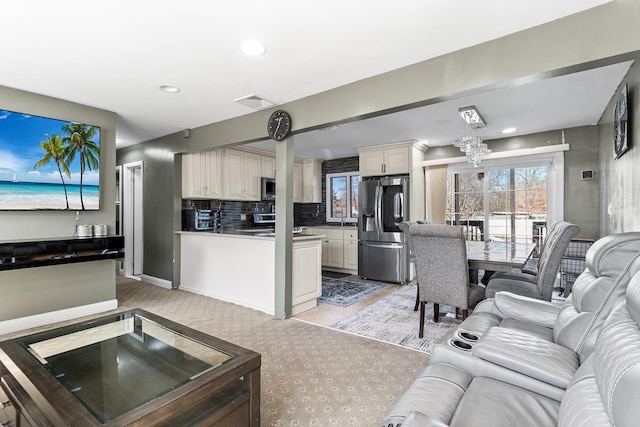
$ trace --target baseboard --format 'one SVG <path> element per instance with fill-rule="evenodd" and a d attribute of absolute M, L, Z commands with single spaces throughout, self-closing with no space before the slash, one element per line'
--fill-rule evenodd
<path fill-rule="evenodd" d="M 5 334 L 50 324 L 69 320 L 86 316 L 100 313 L 115 309 L 119 306 L 116 299 L 65 309 L 23 317 L 0 322 L 0 334 Z"/>
<path fill-rule="evenodd" d="M 260 311 L 269 315 L 274 316 L 275 314 L 274 308 L 261 305 L 254 304 L 248 303 L 245 301 L 240 301 L 234 298 L 229 298 L 223 295 L 219 295 L 215 293 L 209 292 L 203 292 L 202 290 L 198 289 L 191 288 L 187 286 L 180 286 L 179 290 L 182 290 L 204 296 L 238 305 Z"/>
<path fill-rule="evenodd" d="M 332 272 L 343 273 L 347 274 L 358 275 L 358 271 L 353 269 L 349 269 L 332 267 L 322 266 L 322 270 L 324 270 Z"/>
<path fill-rule="evenodd" d="M 159 278 L 152 276 L 142 274 L 141 279 L 146 283 L 147 283 L 163 288 L 167 289 L 171 289 L 172 287 L 172 282 L 168 280 Z"/>

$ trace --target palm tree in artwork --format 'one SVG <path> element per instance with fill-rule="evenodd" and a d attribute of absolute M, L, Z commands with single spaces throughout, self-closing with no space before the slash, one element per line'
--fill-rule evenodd
<path fill-rule="evenodd" d="M 69 123 L 62 126 L 62 131 L 70 135 L 63 138 L 63 141 L 68 148 L 67 158 L 66 160 L 68 164 L 71 164 L 77 154 L 79 156 L 80 166 L 80 194 L 81 210 L 85 209 L 83 198 L 83 177 L 85 170 L 93 170 L 99 168 L 100 145 L 92 140 L 95 136 L 97 131 L 96 127 L 78 123 Z"/>
<path fill-rule="evenodd" d="M 67 149 L 63 143 L 60 135 L 56 134 L 50 136 L 45 133 L 46 140 L 39 143 L 45 153 L 44 157 L 34 165 L 34 169 L 39 168 L 50 163 L 51 161 L 55 161 L 63 185 L 66 203 L 66 209 L 69 210 L 69 204 L 66 184 L 62 172 L 64 171 L 66 176 L 70 179 L 71 175 L 68 164 L 66 161 L 67 153 Z"/>

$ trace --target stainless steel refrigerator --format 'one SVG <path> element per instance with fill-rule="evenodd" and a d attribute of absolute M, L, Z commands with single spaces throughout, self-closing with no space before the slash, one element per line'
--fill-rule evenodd
<path fill-rule="evenodd" d="M 399 228 L 400 223 L 409 219 L 409 176 L 398 176 L 396 177 L 364 178 L 359 185 L 358 201 L 359 207 L 358 236 L 359 240 L 358 263 L 358 272 L 360 276 L 371 279 L 390 282 L 405 283 L 411 280 L 409 250 L 402 232 Z"/>

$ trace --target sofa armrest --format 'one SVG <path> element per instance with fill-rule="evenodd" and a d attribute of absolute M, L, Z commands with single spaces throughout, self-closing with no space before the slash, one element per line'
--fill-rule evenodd
<path fill-rule="evenodd" d="M 495 294 L 491 304 L 485 304 L 481 307 L 483 311 L 489 311 L 503 318 L 509 318 L 538 325 L 552 329 L 561 309 L 561 305 L 541 300 L 526 297 L 508 292 L 501 291 Z"/>
<path fill-rule="evenodd" d="M 440 421 L 421 412 L 417 411 L 412 411 L 408 416 L 405 421 L 402 425 L 402 427 L 448 427 L 448 425 Z"/>
<path fill-rule="evenodd" d="M 565 390 L 579 366 L 579 358 L 576 353 L 558 344 L 512 330 L 506 328 L 492 327 L 479 340 L 472 349 L 472 355 L 481 359 L 546 383 Z"/>

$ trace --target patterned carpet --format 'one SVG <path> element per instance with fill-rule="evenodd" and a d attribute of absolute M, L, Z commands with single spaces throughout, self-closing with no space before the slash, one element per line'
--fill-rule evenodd
<path fill-rule="evenodd" d="M 416 292 L 416 285 L 405 285 L 355 313 L 334 323 L 330 327 L 336 329 L 371 338 L 430 353 L 431 346 L 451 328 L 459 325 L 461 321 L 454 318 L 453 308 L 440 305 L 440 312 L 447 312 L 447 316 L 441 316 L 438 324 L 432 321 L 433 304 L 427 304 L 425 308 L 426 316 L 424 334 L 424 338 L 418 338 L 419 318 L 419 311 L 414 311 Z"/>
<path fill-rule="evenodd" d="M 336 278 L 326 277 L 322 277 L 322 295 L 317 299 L 318 303 L 325 303 L 345 307 L 353 304 L 390 286 L 390 284 L 381 282 L 367 281 L 360 279 Z"/>
<path fill-rule="evenodd" d="M 262 354 L 261 385 L 261 426 L 377 426 L 427 363 L 428 355 L 415 351 L 291 319 L 277 320 L 264 313 L 181 290 L 168 290 L 141 282 L 119 278 L 116 293 L 120 311 L 138 307 L 258 352 Z M 57 324 L 3 336 L 2 340 L 61 325 Z"/>

